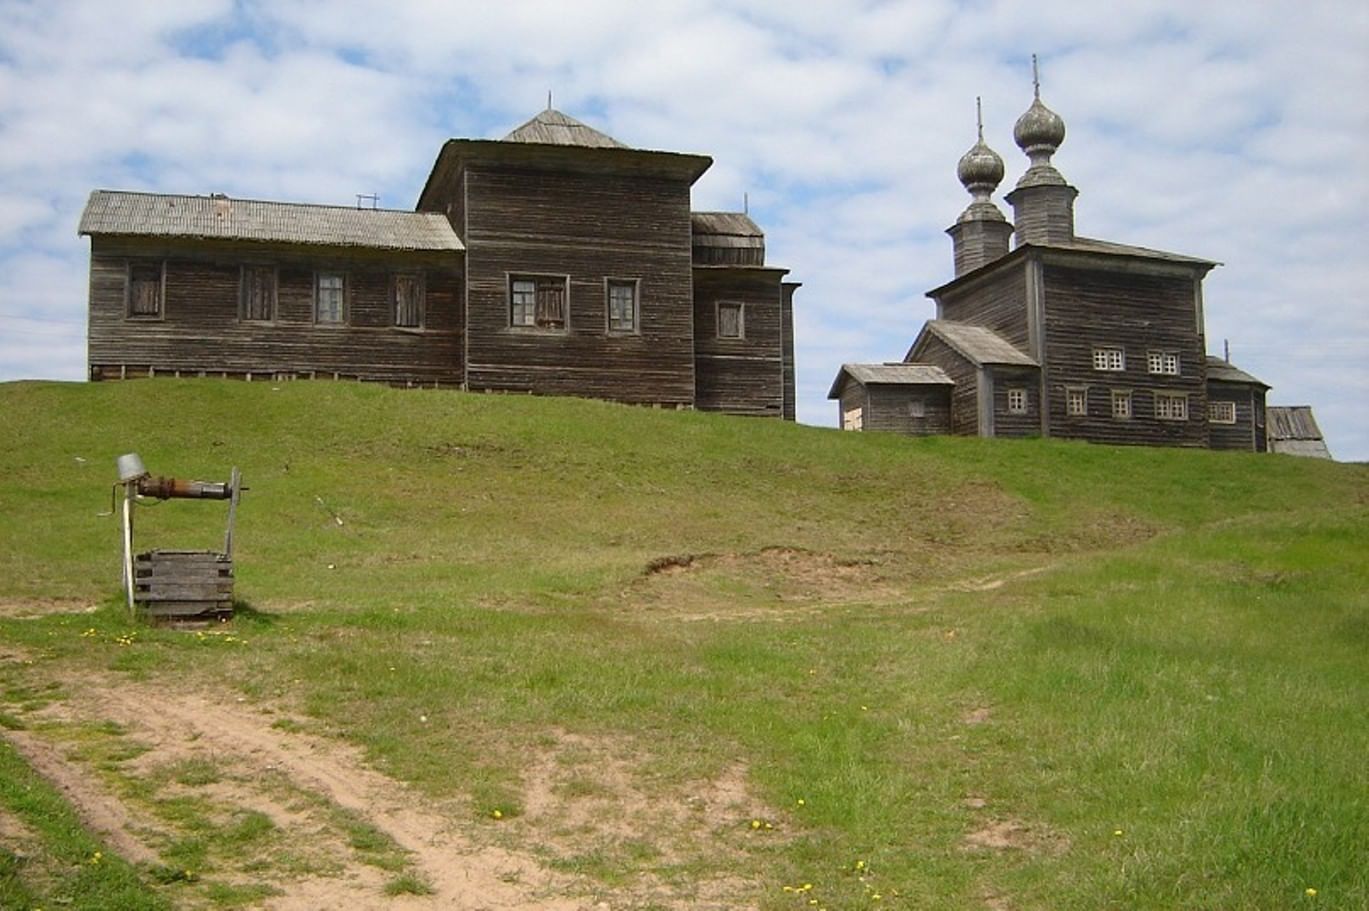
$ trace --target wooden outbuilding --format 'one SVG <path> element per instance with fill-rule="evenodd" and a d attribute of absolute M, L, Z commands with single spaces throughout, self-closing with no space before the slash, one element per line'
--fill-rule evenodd
<path fill-rule="evenodd" d="M 1324 459 L 1332 458 L 1310 406 L 1269 406 L 1268 410 L 1268 430 L 1269 452 Z"/>
<path fill-rule="evenodd" d="M 843 429 L 892 431 L 915 435 L 947 434 L 951 432 L 951 401 L 954 382 L 940 367 L 917 364 L 885 363 L 881 364 L 843 364 L 832 385 L 827 398 L 839 401 L 839 415 Z"/>
<path fill-rule="evenodd" d="M 443 145 L 414 211 L 96 190 L 87 205 L 79 231 L 91 237 L 89 369 L 92 380 L 154 375 L 361 379 L 394 384 L 585 396 L 642 404 L 794 419 L 792 296 L 797 283 L 784 281 L 787 270 L 766 264 L 764 233 L 745 213 L 691 212 L 691 187 L 713 162 L 706 156 L 633 148 L 550 108 L 498 140 L 452 139 Z"/>

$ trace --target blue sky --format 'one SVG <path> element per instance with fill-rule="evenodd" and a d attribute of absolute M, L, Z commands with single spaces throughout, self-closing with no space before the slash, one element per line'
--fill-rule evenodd
<path fill-rule="evenodd" d="M 1031 101 L 1030 53 L 1042 55 L 1043 99 L 1065 119 L 1069 134 L 1054 163 L 1080 192 L 1076 212 L 1079 233 L 1219 260 L 1205 287 L 1209 352 L 1229 338 L 1234 362 L 1273 385 L 1272 403 L 1313 405 L 1336 457 L 1369 460 L 1369 255 L 1369 6 L 1346 2 L 1062 2 L 793 2 L 680 0 L 649 4 L 603 0 L 518 3 L 182 0 L 176 4 L 0 0 L 0 378 L 83 378 L 88 241 L 75 234 L 84 199 L 97 187 L 353 204 L 357 193 L 376 192 L 386 207 L 411 208 L 445 137 L 498 137 L 542 108 L 550 88 L 558 108 L 634 146 L 710 154 L 716 163 L 695 187 L 695 208 L 739 209 L 744 192 L 767 234 L 770 259 L 805 284 L 796 298 L 800 420 L 831 426 L 836 419 L 825 392 L 841 362 L 899 359 L 933 307 L 923 294 L 952 276 L 948 227 L 969 199 L 955 179 L 955 162 L 974 141 L 974 97 L 983 95 L 987 140 L 1007 162 L 1007 190 L 1027 164 L 1010 139 L 1012 123 Z"/>

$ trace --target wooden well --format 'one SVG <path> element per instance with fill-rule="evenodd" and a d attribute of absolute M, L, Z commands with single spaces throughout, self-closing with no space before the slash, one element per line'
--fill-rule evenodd
<path fill-rule="evenodd" d="M 233 615 L 233 563 L 231 557 L 219 552 L 200 550 L 171 550 L 159 549 L 136 555 L 134 562 L 134 600 L 143 615 L 154 620 L 227 620 Z"/>

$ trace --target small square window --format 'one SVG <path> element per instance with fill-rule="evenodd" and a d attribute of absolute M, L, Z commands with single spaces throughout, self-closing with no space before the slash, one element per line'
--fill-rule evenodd
<path fill-rule="evenodd" d="M 736 302 L 719 302 L 717 306 L 718 324 L 718 337 L 723 338 L 737 339 L 744 338 L 744 319 L 743 304 Z"/>
<path fill-rule="evenodd" d="M 1067 414 L 1071 416 L 1086 416 L 1088 409 L 1087 388 L 1067 388 L 1066 395 Z"/>
<path fill-rule="evenodd" d="M 567 279 L 563 276 L 510 276 L 509 285 L 510 326 L 517 327 L 564 329 L 566 325 Z"/>
<path fill-rule="evenodd" d="M 922 419 L 926 417 L 926 404 L 924 400 L 920 399 L 910 400 L 908 407 L 908 412 L 910 417 L 916 419 Z"/>
<path fill-rule="evenodd" d="M 1179 357 L 1176 352 L 1164 351 L 1149 351 L 1147 361 L 1149 373 L 1159 375 L 1179 375 Z"/>
<path fill-rule="evenodd" d="M 1093 352 L 1093 366 L 1095 370 L 1106 371 L 1123 371 L 1125 367 L 1125 358 L 1124 349 L 1115 347 L 1094 347 Z"/>
<path fill-rule="evenodd" d="M 637 331 L 637 310 L 638 285 L 636 281 L 614 280 L 610 279 L 607 284 L 608 302 L 608 327 L 610 331 L 630 333 Z"/>
<path fill-rule="evenodd" d="M 345 318 L 345 278 L 342 273 L 330 272 L 318 272 L 315 277 L 315 321 L 319 323 L 336 324 L 344 323 Z"/>
<path fill-rule="evenodd" d="M 1187 400 L 1187 395 L 1180 393 L 1161 393 L 1157 392 L 1155 396 L 1155 415 L 1157 419 L 1177 421 L 1187 420 L 1188 415 Z"/>
<path fill-rule="evenodd" d="M 391 301 L 394 326 L 404 328 L 422 328 L 424 323 L 424 286 L 421 274 L 394 274 L 391 283 Z"/>
<path fill-rule="evenodd" d="M 1007 404 L 1008 412 L 1012 414 L 1026 414 L 1028 409 L 1027 403 L 1028 401 L 1026 389 L 1016 388 L 1007 389 Z"/>
<path fill-rule="evenodd" d="M 163 265 L 159 263 L 131 263 L 128 268 L 127 285 L 127 313 L 129 317 L 158 318 L 162 317 L 163 278 Z"/>
<path fill-rule="evenodd" d="M 1132 415 L 1132 396 L 1130 391 L 1120 390 L 1114 390 L 1111 394 L 1111 405 L 1112 417 L 1120 419 L 1129 419 Z"/>
<path fill-rule="evenodd" d="M 242 269 L 240 289 L 241 319 L 248 321 L 269 321 L 275 319 L 276 301 L 276 270 L 272 267 L 246 266 Z"/>
<path fill-rule="evenodd" d="M 1210 401 L 1209 406 L 1209 421 L 1213 423 L 1236 424 L 1236 409 L 1234 401 Z"/>

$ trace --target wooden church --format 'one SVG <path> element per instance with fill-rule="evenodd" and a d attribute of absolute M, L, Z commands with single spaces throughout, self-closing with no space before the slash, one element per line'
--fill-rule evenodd
<path fill-rule="evenodd" d="M 1027 169 L 1006 198 L 1014 213 L 1010 223 L 990 198 L 1006 173 L 1002 159 L 984 143 L 981 120 L 979 139 L 958 163 L 958 177 L 973 199 L 949 231 L 954 251 L 954 278 L 927 293 L 936 303 L 936 318 L 927 322 L 900 363 L 842 365 L 830 389 L 844 428 L 890 430 L 912 434 L 963 434 L 996 437 L 1050 436 L 1116 443 L 1266 450 L 1265 383 L 1206 352 L 1202 282 L 1216 263 L 1201 258 L 1083 237 L 1075 233 L 1074 203 L 1077 193 L 1050 161 L 1066 135 L 1064 121 L 1041 102 L 1039 80 L 1031 107 L 1015 122 L 1014 140 L 1030 160 Z"/>
<path fill-rule="evenodd" d="M 764 234 L 744 212 L 691 212 L 691 187 L 713 162 L 708 156 L 632 148 L 550 108 L 499 140 L 451 139 L 442 147 L 414 211 L 98 190 L 91 194 L 78 230 L 91 238 L 88 365 L 91 380 L 162 375 L 238 377 L 248 379 L 343 378 L 409 385 L 596 397 L 624 402 L 794 419 L 793 292 L 786 270 L 766 264 Z"/>

